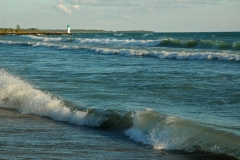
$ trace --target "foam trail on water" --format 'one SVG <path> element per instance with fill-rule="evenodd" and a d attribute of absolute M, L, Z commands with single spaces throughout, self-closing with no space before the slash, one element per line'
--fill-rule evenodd
<path fill-rule="evenodd" d="M 141 36 L 144 36 L 142 37 L 154 35 L 151 33 L 149 34 L 147 33 Z"/>
<path fill-rule="evenodd" d="M 20 42 L 6 41 L 0 40 L 1 45 L 2 44 L 11 45 L 28 45 L 30 46 L 36 43 L 32 42 Z"/>
<path fill-rule="evenodd" d="M 119 36 L 123 36 L 123 34 L 119 34 L 115 33 L 114 36 L 121 37 Z"/>
<path fill-rule="evenodd" d="M 92 44 L 105 45 L 109 45 L 126 46 L 149 46 L 149 47 L 153 46 L 157 46 L 160 42 L 159 40 L 136 40 L 132 39 L 130 40 L 126 39 L 128 40 L 111 39 L 99 39 L 83 38 L 76 38 L 76 41 L 83 44 Z"/>
<path fill-rule="evenodd" d="M 46 41 L 46 42 L 49 41 L 56 42 L 61 41 L 64 39 L 60 37 L 53 37 L 55 38 L 47 37 L 38 36 L 30 35 L 23 35 L 20 37 L 22 37 L 35 40 Z"/>

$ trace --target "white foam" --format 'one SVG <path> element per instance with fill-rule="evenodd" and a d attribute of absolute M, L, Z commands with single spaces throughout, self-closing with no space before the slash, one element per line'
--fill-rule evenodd
<path fill-rule="evenodd" d="M 2 44 L 12 45 L 19 44 L 17 45 L 22 45 L 26 44 L 27 45 L 31 45 L 35 43 L 31 42 L 20 42 L 6 41 L 0 40 L 1 45 Z"/>
<path fill-rule="evenodd" d="M 52 42 L 62 41 L 62 38 L 60 37 L 45 37 L 41 36 L 27 35 L 23 35 L 20 37 L 23 37 L 35 40 L 46 41 L 54 41 Z"/>
<path fill-rule="evenodd" d="M 123 34 L 119 34 L 115 33 L 114 36 L 119 36 L 117 37 L 123 36 Z"/>
<path fill-rule="evenodd" d="M 110 39 L 98 39 L 82 38 L 76 38 L 76 41 L 80 42 L 78 43 L 87 44 L 91 44 L 108 45 L 114 45 L 123 46 L 121 45 L 128 46 L 155 46 L 159 44 L 161 42 L 158 40 L 133 40 L 135 39 L 127 40 Z"/>
<path fill-rule="evenodd" d="M 154 35 L 151 33 L 149 34 L 147 33 L 142 35 L 143 37 L 148 36 Z"/>

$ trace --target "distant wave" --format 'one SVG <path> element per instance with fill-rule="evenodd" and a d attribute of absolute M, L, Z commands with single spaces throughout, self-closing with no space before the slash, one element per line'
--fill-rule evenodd
<path fill-rule="evenodd" d="M 18 42 L 10 41 L 6 41 L 0 40 L 0 44 L 14 45 L 20 45 L 27 46 L 31 46 L 36 43 L 32 42 Z"/>
<path fill-rule="evenodd" d="M 117 37 L 123 36 L 123 34 L 119 34 L 115 33 L 114 36 L 119 36 Z"/>
<path fill-rule="evenodd" d="M 20 37 L 22 37 L 35 40 L 39 40 L 48 42 L 51 41 L 55 42 L 57 41 L 61 41 L 64 39 L 60 37 L 55 37 L 41 36 L 27 35 L 23 35 Z"/>
<path fill-rule="evenodd" d="M 151 33 L 149 34 L 147 33 L 142 35 L 143 37 L 148 36 L 154 35 Z"/>
<path fill-rule="evenodd" d="M 89 50 L 99 53 L 104 54 L 116 54 L 128 56 L 145 56 L 156 57 L 162 59 L 168 59 L 187 60 L 216 60 L 235 61 L 240 61 L 240 55 L 236 54 L 223 53 L 217 52 L 181 52 L 161 51 L 150 51 L 144 50 L 124 49 L 118 49 L 100 48 L 89 48 Z"/>
<path fill-rule="evenodd" d="M 20 42 L 4 41 L 0 41 L 0 43 L 4 44 L 13 45 L 19 45 L 37 47 L 50 47 L 63 50 L 88 50 L 92 52 L 103 54 L 115 55 L 128 56 L 141 56 L 154 57 L 162 59 L 166 59 L 187 60 L 210 60 L 231 61 L 240 61 L 240 55 L 238 54 L 219 52 L 214 51 L 216 52 L 207 51 L 203 52 L 199 51 L 193 52 L 195 51 L 178 51 L 180 52 L 174 51 L 159 51 L 159 49 L 149 51 L 149 50 L 126 49 L 116 49 L 105 47 L 100 47 L 82 46 L 76 45 L 56 44 L 48 42 Z"/>
<path fill-rule="evenodd" d="M 240 50 L 240 42 L 226 42 L 222 41 L 204 40 L 182 40 L 167 38 L 169 39 L 165 39 L 161 40 L 161 41 L 158 46 L 163 47 L 171 47 L 188 48 L 193 48 L 208 49 L 212 49 L 229 50 Z"/>
<path fill-rule="evenodd" d="M 76 38 L 76 41 L 83 44 L 92 44 L 105 45 L 109 45 L 126 46 L 147 46 L 149 47 L 156 46 L 158 45 L 160 41 L 158 40 L 133 40 L 135 39 L 127 40 L 111 39 L 99 39 L 83 38 Z"/>
<path fill-rule="evenodd" d="M 37 40 L 45 42 L 77 42 L 83 44 L 91 44 L 106 45 L 110 45 L 127 46 L 149 46 L 149 47 L 153 46 L 157 46 L 160 42 L 159 40 L 133 40 L 135 39 L 128 40 L 110 39 L 109 38 L 105 39 L 91 38 L 70 38 L 54 37 L 40 36 L 28 35 L 24 35 L 20 37 L 22 37 L 30 39 Z M 124 34 L 113 34 L 116 36 L 121 36 Z"/>
<path fill-rule="evenodd" d="M 145 40 L 127 39 L 123 40 L 115 39 L 104 38 L 106 39 L 94 38 L 71 38 L 55 37 L 39 36 L 27 35 L 23 35 L 22 37 L 30 39 L 42 41 L 47 42 L 61 42 L 59 41 L 66 42 L 77 42 L 83 44 L 90 44 L 107 45 L 128 46 L 135 46 L 156 47 L 163 47 L 184 48 L 188 48 L 209 49 L 230 50 L 240 50 L 240 41 L 236 42 L 228 42 L 213 40 L 182 40 L 169 38 L 156 40 Z M 149 36 L 154 34 L 145 34 L 141 36 Z M 113 34 L 116 36 L 124 36 L 121 34 Z"/>
<path fill-rule="evenodd" d="M 240 140 L 238 136 L 233 134 L 218 130 L 213 127 L 194 122 L 189 121 L 173 116 L 171 116 L 156 112 L 149 109 L 135 112 L 116 110 L 101 110 L 97 109 L 81 110 L 68 107 L 64 101 L 57 98 L 50 93 L 41 91 L 23 80 L 3 70 L 0 70 L 0 107 L 5 108 L 14 109 L 23 114 L 33 114 L 41 116 L 46 116 L 54 120 L 68 122 L 73 124 L 104 128 L 105 129 L 116 129 L 124 132 L 132 140 L 146 144 L 152 145 L 155 149 L 178 150 L 183 150 L 188 152 L 197 151 L 201 151 L 222 154 L 226 154 L 240 158 Z"/>

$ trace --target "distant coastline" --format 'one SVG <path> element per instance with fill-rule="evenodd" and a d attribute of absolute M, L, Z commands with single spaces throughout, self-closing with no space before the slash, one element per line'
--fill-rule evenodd
<path fill-rule="evenodd" d="M 18 29 L 6 28 L 0 28 L 0 35 L 71 35 L 75 33 L 153 33 L 154 31 L 141 30 L 137 30 L 119 31 L 110 31 L 102 30 L 84 29 L 72 29 L 70 34 L 67 33 L 67 30 L 63 29 L 42 29 L 34 28 L 24 29 L 16 28 Z"/>

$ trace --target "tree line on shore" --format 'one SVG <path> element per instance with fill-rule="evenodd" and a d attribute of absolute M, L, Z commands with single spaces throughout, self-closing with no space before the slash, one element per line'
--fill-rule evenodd
<path fill-rule="evenodd" d="M 5 34 L 16 34 L 33 33 L 66 33 L 67 31 L 67 29 L 47 29 L 29 28 L 25 29 L 20 27 L 20 25 L 17 25 L 15 29 L 11 28 L 0 28 L 0 33 Z M 100 29 L 99 30 L 93 29 L 71 29 L 71 33 L 111 33 L 115 32 L 120 33 L 139 32 L 151 33 L 154 31 L 138 30 L 120 31 L 108 31 Z"/>

